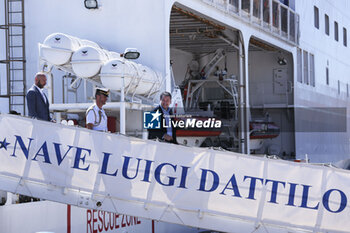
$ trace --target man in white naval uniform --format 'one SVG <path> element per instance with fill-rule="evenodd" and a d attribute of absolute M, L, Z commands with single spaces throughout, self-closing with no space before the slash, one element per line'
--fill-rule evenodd
<path fill-rule="evenodd" d="M 93 105 L 89 107 L 86 113 L 86 125 L 88 129 L 89 129 L 106 132 L 108 131 L 107 124 L 107 117 L 102 107 L 105 105 L 109 95 L 109 90 L 104 88 L 96 88 L 95 97 L 96 101 Z"/>

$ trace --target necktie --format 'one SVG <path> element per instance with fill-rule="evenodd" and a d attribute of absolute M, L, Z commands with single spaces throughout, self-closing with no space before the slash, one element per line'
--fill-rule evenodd
<path fill-rule="evenodd" d="M 48 101 L 45 93 L 43 92 L 42 91 L 43 95 L 45 104 L 47 104 Z"/>

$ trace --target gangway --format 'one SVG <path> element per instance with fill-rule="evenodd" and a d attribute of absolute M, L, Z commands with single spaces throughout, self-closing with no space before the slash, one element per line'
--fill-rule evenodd
<path fill-rule="evenodd" d="M 350 192 L 350 171 L 335 168 L 250 156 L 208 148 L 194 148 L 171 144 L 94 131 L 72 126 L 67 126 L 11 115 L 1 114 L 0 119 L 1 136 L 0 155 L 0 190 L 41 198 L 85 208 L 91 208 L 206 229 L 229 232 L 346 232 L 350 229 L 348 196 Z"/>

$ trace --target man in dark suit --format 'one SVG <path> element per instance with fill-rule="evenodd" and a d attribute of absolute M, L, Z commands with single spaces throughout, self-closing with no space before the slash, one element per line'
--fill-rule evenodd
<path fill-rule="evenodd" d="M 26 97 L 28 109 L 29 112 L 28 115 L 33 118 L 43 120 L 49 121 L 51 120 L 49 112 L 49 102 L 47 98 L 42 89 L 46 84 L 47 80 L 45 73 L 40 72 L 36 74 L 35 79 L 35 83 L 28 91 Z"/>
<path fill-rule="evenodd" d="M 156 108 L 152 111 L 157 112 L 157 111 L 161 114 L 160 116 L 160 120 L 161 124 L 160 129 L 148 129 L 149 134 L 148 135 L 148 139 L 153 139 L 157 138 L 166 142 L 177 144 L 176 137 L 176 132 L 174 126 L 173 128 L 171 123 L 173 120 L 173 118 L 169 116 L 173 115 L 173 111 L 172 110 L 169 106 L 171 103 L 171 94 L 168 92 L 163 92 L 160 96 L 160 98 L 161 104 Z M 167 127 L 163 127 L 163 123 L 164 121 Z"/>

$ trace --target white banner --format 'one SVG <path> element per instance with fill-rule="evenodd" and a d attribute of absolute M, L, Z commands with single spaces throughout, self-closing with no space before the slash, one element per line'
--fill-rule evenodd
<path fill-rule="evenodd" d="M 91 208 L 185 225 L 228 232 L 251 232 L 260 227 L 278 232 L 294 229 L 313 231 L 349 232 L 350 226 L 349 215 L 350 175 L 348 171 L 307 164 L 261 158 L 234 153 L 201 148 L 194 148 L 103 133 L 75 127 L 34 120 L 16 116 L 0 115 L 0 189 L 87 208 Z"/>

